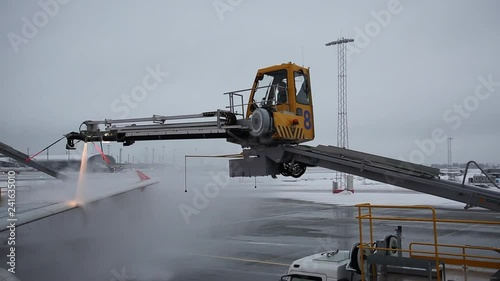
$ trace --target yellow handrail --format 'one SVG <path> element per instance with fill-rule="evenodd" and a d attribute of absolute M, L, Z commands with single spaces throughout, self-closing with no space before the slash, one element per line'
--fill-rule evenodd
<path fill-rule="evenodd" d="M 368 217 L 370 224 L 370 245 L 373 245 L 373 219 L 386 219 L 386 217 L 373 217 L 372 209 L 377 208 L 396 209 L 394 208 L 403 209 L 411 209 L 430 210 L 432 215 L 433 231 L 434 236 L 435 254 L 435 259 L 436 269 L 438 273 L 439 273 L 441 267 L 439 261 L 437 251 L 438 253 L 437 242 L 437 233 L 436 212 L 434 208 L 430 206 L 403 206 L 381 205 L 372 205 L 368 203 L 361 204 L 357 204 L 356 207 L 358 207 L 358 216 L 360 236 L 360 240 L 359 251 L 363 253 L 364 248 L 371 248 L 369 247 L 364 247 L 363 239 L 362 234 L 362 220 Z M 361 277 L 363 281 L 366 278 L 363 265 L 364 263 L 364 258 L 362 253 L 360 256 L 361 266 Z M 368 208 L 368 215 L 362 215 L 362 208 Z M 437 273 L 437 281 L 441 281 L 441 276 Z M 403 219 L 404 218 L 400 218 L 396 220 Z"/>
<path fill-rule="evenodd" d="M 447 244 L 438 244 L 437 223 L 469 224 L 496 225 L 500 225 L 500 221 L 465 220 L 447 219 L 438 219 L 436 215 L 436 210 L 431 206 L 408 206 L 386 205 L 372 205 L 368 203 L 354 205 L 358 208 L 358 218 L 359 227 L 360 243 L 358 247 L 361 254 L 365 250 L 376 250 L 374 249 L 397 251 L 403 253 L 409 253 L 410 257 L 435 261 L 437 273 L 441 270 L 441 262 L 452 264 L 467 266 L 473 266 L 487 268 L 500 268 L 500 258 L 469 254 L 465 253 L 467 249 L 474 250 L 488 250 L 499 251 L 499 248 L 479 246 L 467 246 Z M 399 249 L 379 248 L 373 247 L 374 243 L 373 234 L 373 224 L 375 220 L 416 222 L 429 223 L 433 223 L 433 243 L 414 242 L 410 244 L 408 250 Z M 431 217 L 405 217 L 373 216 L 373 209 L 398 209 L 421 210 L 429 210 Z M 365 243 L 363 239 L 363 220 L 369 220 L 370 234 L 369 244 Z M 439 253 L 439 247 L 448 247 L 462 250 L 462 254 L 446 253 Z M 364 264 L 364 255 L 360 254 L 361 261 L 360 265 L 362 280 L 365 280 L 365 269 L 362 265 Z M 415 250 L 413 246 L 423 246 L 434 247 L 433 251 L 427 251 Z M 441 275 L 437 274 L 437 280 L 441 281 Z"/>
<path fill-rule="evenodd" d="M 452 248 L 461 250 L 462 254 L 450 253 L 438 253 L 440 260 L 450 264 L 469 266 L 473 266 L 485 268 L 491 268 L 496 269 L 500 268 L 500 257 L 487 256 L 481 255 L 467 254 L 466 251 L 468 249 L 474 250 L 489 251 L 493 251 L 497 252 L 500 251 L 500 248 L 494 247 L 477 246 L 469 245 L 441 244 L 439 244 L 438 247 L 443 248 Z M 418 242 L 413 242 L 409 244 L 410 253 L 410 257 L 424 259 L 428 258 L 428 256 L 422 255 L 416 255 L 415 253 L 429 254 L 425 251 L 419 251 L 413 250 L 413 246 L 432 246 L 432 243 Z M 460 258 L 453 258 L 458 257 Z"/>

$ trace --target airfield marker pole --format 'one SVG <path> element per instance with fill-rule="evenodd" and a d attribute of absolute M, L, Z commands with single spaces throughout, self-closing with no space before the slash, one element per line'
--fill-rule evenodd
<path fill-rule="evenodd" d="M 31 161 L 33 158 L 40 154 L 44 151 L 49 149 L 49 148 L 57 143 L 66 137 L 67 136 L 64 136 L 62 137 L 48 146 L 43 149 L 37 153 L 30 157 L 25 160 L 27 162 Z M 48 156 L 48 151 L 47 153 L 47 158 Z"/>
<path fill-rule="evenodd" d="M 187 192 L 187 157 L 185 154 L 185 162 L 184 177 L 184 182 L 185 192 Z"/>

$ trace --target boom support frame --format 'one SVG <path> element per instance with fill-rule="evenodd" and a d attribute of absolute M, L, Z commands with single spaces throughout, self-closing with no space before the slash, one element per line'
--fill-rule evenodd
<path fill-rule="evenodd" d="M 346 173 L 432 195 L 464 203 L 466 208 L 477 206 L 496 211 L 500 211 L 500 193 L 495 191 L 445 180 L 439 178 L 439 169 L 434 168 L 389 158 L 332 146 L 322 146 L 312 147 L 301 145 L 284 145 L 280 146 L 257 149 L 253 149 L 244 153 L 245 159 L 230 160 L 230 176 L 249 176 L 276 175 L 279 165 L 286 163 L 296 163 L 306 166 L 317 166 Z M 255 167 L 254 163 L 260 163 L 259 167 Z"/>

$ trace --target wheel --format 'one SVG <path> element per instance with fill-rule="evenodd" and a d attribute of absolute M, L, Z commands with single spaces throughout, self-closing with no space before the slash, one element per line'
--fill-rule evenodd
<path fill-rule="evenodd" d="M 291 175 L 289 171 L 286 167 L 285 165 L 287 164 L 283 163 L 280 166 L 280 171 L 281 175 L 285 176 L 286 177 L 291 176 Z"/>
<path fill-rule="evenodd" d="M 387 248 L 391 249 L 386 252 L 386 254 L 392 256 L 396 256 L 398 252 L 397 250 L 398 248 L 398 244 L 397 237 L 393 235 L 389 235 L 385 237 L 386 245 L 387 243 Z"/>
<path fill-rule="evenodd" d="M 284 176 L 291 176 L 295 178 L 299 178 L 300 177 L 304 174 L 306 170 L 306 166 L 305 165 L 301 163 L 297 163 L 293 162 L 294 163 L 282 163 L 280 166 L 280 173 Z"/>
<path fill-rule="evenodd" d="M 262 108 L 257 108 L 252 114 L 250 118 L 250 125 L 251 129 L 250 134 L 255 137 L 263 137 L 267 135 L 271 132 L 271 117 L 268 111 Z"/>
<path fill-rule="evenodd" d="M 360 244 L 359 242 L 357 243 L 355 243 L 352 248 L 350 254 L 350 260 L 347 266 L 347 268 L 354 271 L 358 274 L 361 274 L 360 265 L 359 254 L 358 256 L 359 250 L 358 245 Z"/>
<path fill-rule="evenodd" d="M 292 177 L 296 178 L 300 178 L 305 172 L 306 170 L 306 166 L 304 164 L 300 163 L 296 163 L 292 164 Z"/>

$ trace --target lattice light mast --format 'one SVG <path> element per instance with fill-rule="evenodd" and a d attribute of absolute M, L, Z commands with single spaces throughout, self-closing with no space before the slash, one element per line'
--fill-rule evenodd
<path fill-rule="evenodd" d="M 348 39 L 343 37 L 339 39 L 325 44 L 327 46 L 338 45 L 338 116 L 337 139 L 337 146 L 343 148 L 349 148 L 348 141 L 348 130 L 347 107 L 347 73 L 346 50 L 346 44 L 354 41 L 354 39 Z M 336 175 L 337 188 L 342 190 L 347 188 L 347 174 L 341 172 L 337 172 Z"/>
<path fill-rule="evenodd" d="M 452 165 L 453 167 L 452 158 L 452 137 L 448 137 L 447 141 L 449 142 L 447 143 L 448 149 L 448 163 L 447 167 L 448 177 L 449 180 L 454 181 L 456 180 L 453 170 Z"/>

